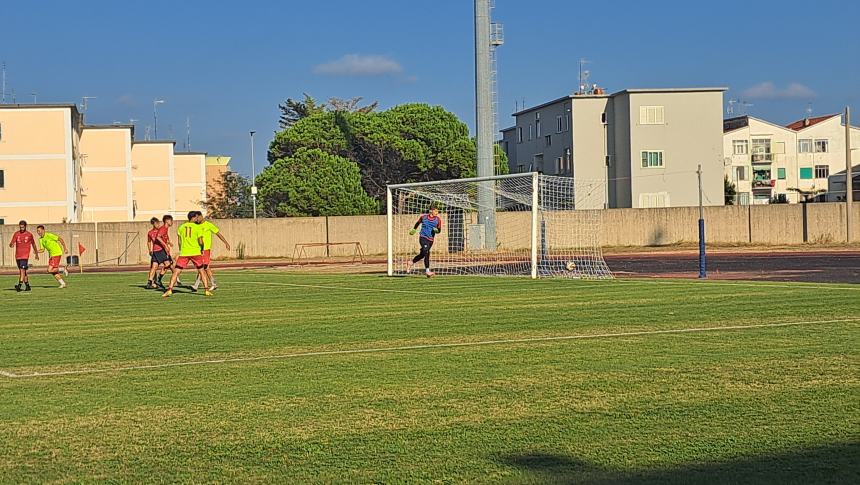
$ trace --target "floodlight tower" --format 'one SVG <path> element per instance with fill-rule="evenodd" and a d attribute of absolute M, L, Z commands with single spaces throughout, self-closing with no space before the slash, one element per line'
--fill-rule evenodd
<path fill-rule="evenodd" d="M 490 5 L 492 0 L 475 0 L 475 19 L 476 119 L 477 161 L 477 177 L 490 177 L 494 175 L 494 137 L 493 92 L 492 59 L 494 46 L 491 34 Z M 495 212 L 495 198 L 493 190 L 493 181 L 480 182 L 478 188 L 478 218 L 484 229 L 484 248 L 489 249 L 496 249 Z"/>
<path fill-rule="evenodd" d="M 158 118 L 157 109 L 157 105 L 165 103 L 165 99 L 155 99 L 153 102 L 153 119 L 154 121 L 153 126 L 154 136 L 156 140 L 158 139 L 157 130 L 157 116 Z"/>

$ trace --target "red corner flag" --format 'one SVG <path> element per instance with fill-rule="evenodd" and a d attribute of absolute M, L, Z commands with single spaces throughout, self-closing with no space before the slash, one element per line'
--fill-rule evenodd
<path fill-rule="evenodd" d="M 78 245 L 79 255 L 82 255 L 86 250 L 86 249 L 80 242 Z"/>

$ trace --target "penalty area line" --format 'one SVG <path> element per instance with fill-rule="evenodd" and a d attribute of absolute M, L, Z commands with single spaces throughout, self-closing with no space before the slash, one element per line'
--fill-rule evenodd
<path fill-rule="evenodd" d="M 35 372 L 23 374 L 0 371 L 0 375 L 13 379 L 64 376 L 145 370 L 233 363 L 280 360 L 304 357 L 350 355 L 360 354 L 389 353 L 407 351 L 472 347 L 513 344 L 520 344 L 595 339 L 673 334 L 678 334 L 758 329 L 820 324 L 856 322 L 860 321 L 860 317 L 854 318 L 813 321 L 804 321 L 758 324 L 655 330 L 610 333 L 531 337 L 464 342 L 452 342 L 432 344 L 421 344 L 400 346 L 301 352 L 274 355 L 241 357 L 166 363 L 108 368 L 98 368 L 48 372 Z"/>

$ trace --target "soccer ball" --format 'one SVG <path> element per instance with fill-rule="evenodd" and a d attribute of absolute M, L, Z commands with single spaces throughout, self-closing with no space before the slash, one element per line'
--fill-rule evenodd
<path fill-rule="evenodd" d="M 572 271 L 576 269 L 576 264 L 572 261 L 568 261 L 565 266 L 568 271 Z"/>

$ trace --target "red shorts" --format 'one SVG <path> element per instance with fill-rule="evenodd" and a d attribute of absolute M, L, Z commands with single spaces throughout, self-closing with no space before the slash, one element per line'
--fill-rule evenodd
<path fill-rule="evenodd" d="M 211 260 L 211 250 L 203 250 L 202 259 L 203 257 L 203 264 L 205 265 L 209 265 Z"/>
<path fill-rule="evenodd" d="M 201 268 L 204 264 L 202 255 L 198 255 L 196 256 L 179 256 L 176 261 L 176 267 L 179 269 L 185 269 L 185 268 L 190 260 L 194 264 L 195 268 Z"/>
<path fill-rule="evenodd" d="M 48 266 L 57 268 L 60 264 L 61 259 L 61 255 L 57 255 L 59 256 L 53 256 L 49 257 L 48 264 Z"/>

